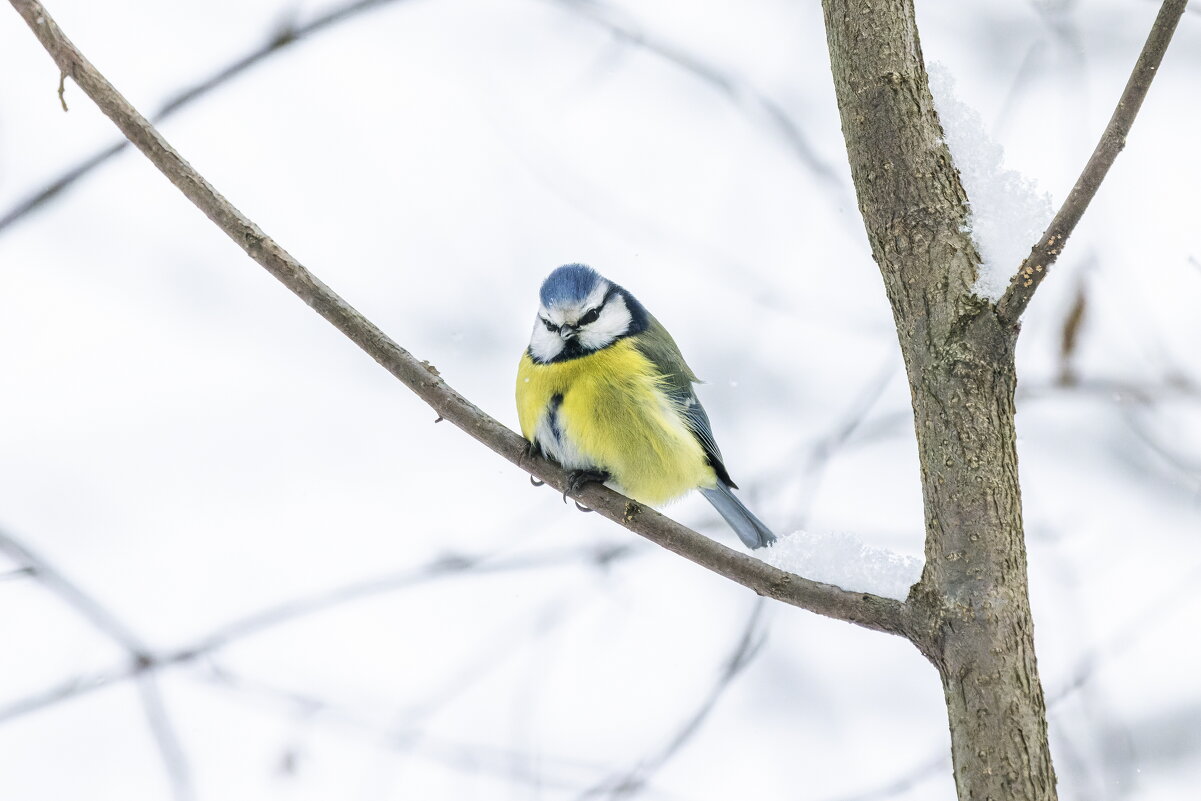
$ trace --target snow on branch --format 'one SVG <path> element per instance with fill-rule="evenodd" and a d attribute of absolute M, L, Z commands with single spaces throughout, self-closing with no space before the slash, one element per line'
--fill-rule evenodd
<path fill-rule="evenodd" d="M 924 560 L 866 544 L 853 535 L 845 533 L 814 533 L 798 531 L 780 538 L 772 545 L 756 551 L 756 555 L 776 567 L 851 591 L 870 592 L 883 597 L 905 600 L 911 586 L 917 583 L 921 576 Z"/>
<path fill-rule="evenodd" d="M 969 230 L 981 257 L 974 293 L 995 302 L 1001 298 L 1029 243 L 1042 233 L 1052 215 L 1052 204 L 1049 194 L 1039 191 L 1035 182 L 1016 171 L 1003 167 L 1004 153 L 1002 146 L 991 139 L 978 112 L 955 95 L 955 80 L 945 66 L 932 61 L 928 70 L 930 86 L 946 141 L 969 199 Z"/>

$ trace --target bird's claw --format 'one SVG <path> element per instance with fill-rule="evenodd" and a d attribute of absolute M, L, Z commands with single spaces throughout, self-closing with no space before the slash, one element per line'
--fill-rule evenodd
<path fill-rule="evenodd" d="M 537 458 L 540 454 L 540 448 L 536 442 L 527 440 L 525 450 L 524 456 L 526 460 L 532 460 Z M 536 478 L 534 475 L 529 475 L 530 481 L 533 486 L 538 487 L 543 486 L 545 482 Z"/>
<path fill-rule="evenodd" d="M 569 473 L 566 487 L 563 493 L 563 500 L 566 504 L 569 494 L 573 494 L 579 490 L 584 484 L 592 482 L 602 484 L 610 478 L 607 472 L 595 470 L 574 470 Z"/>

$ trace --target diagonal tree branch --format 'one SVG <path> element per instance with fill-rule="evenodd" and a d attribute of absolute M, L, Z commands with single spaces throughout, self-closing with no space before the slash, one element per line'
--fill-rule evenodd
<path fill-rule="evenodd" d="M 151 118 L 156 122 L 160 122 L 276 53 L 308 37 L 357 15 L 396 0 L 354 0 L 331 10 L 301 25 L 294 25 L 290 22 L 279 25 L 261 46 L 221 68 L 211 75 L 176 93 Z M 121 152 L 129 145 L 129 140 L 122 140 L 97 152 L 64 171 L 57 177 L 19 202 L 0 217 L 0 233 L 45 204 Z"/>
<path fill-rule="evenodd" d="M 529 456 L 524 440 L 463 397 L 440 378 L 437 369 L 400 347 L 263 232 L 198 174 L 81 54 L 37 0 L 9 0 L 56 63 L 178 189 L 257 262 L 433 408 L 440 415 L 500 455 L 559 490 L 566 488 L 567 472 L 552 462 Z M 901 602 L 861 592 L 853 592 L 799 577 L 721 545 L 604 487 L 590 483 L 572 496 L 603 516 L 669 550 L 759 593 L 813 612 L 875 630 L 909 636 L 909 609 Z"/>
<path fill-rule="evenodd" d="M 997 312 L 1002 320 L 1012 325 L 1017 323 L 1052 264 L 1056 261 L 1064 246 L 1126 142 L 1126 138 L 1139 111 L 1187 4 L 1188 0 L 1164 0 L 1122 95 L 1094 151 L 1065 201 L 1038 243 L 1034 245 L 1029 256 L 1024 260 L 997 306 Z"/>

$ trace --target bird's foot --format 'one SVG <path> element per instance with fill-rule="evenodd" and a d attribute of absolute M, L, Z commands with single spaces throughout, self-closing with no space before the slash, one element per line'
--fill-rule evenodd
<path fill-rule="evenodd" d="M 610 479 L 610 474 L 602 470 L 573 470 L 568 475 L 567 485 L 563 493 L 563 500 L 565 504 L 569 495 L 577 492 L 584 484 L 591 483 L 604 483 Z"/>
<path fill-rule="evenodd" d="M 538 458 L 541 454 L 540 447 L 534 442 L 526 440 L 525 459 L 530 460 Z M 533 486 L 538 487 L 543 486 L 545 482 L 538 479 L 534 476 L 530 475 L 530 481 Z"/>

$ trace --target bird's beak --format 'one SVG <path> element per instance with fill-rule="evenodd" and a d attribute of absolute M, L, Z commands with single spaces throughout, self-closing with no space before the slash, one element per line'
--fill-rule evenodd
<path fill-rule="evenodd" d="M 559 330 L 559 335 L 565 342 L 574 339 L 577 333 L 577 329 L 569 325 L 563 324 Z"/>

